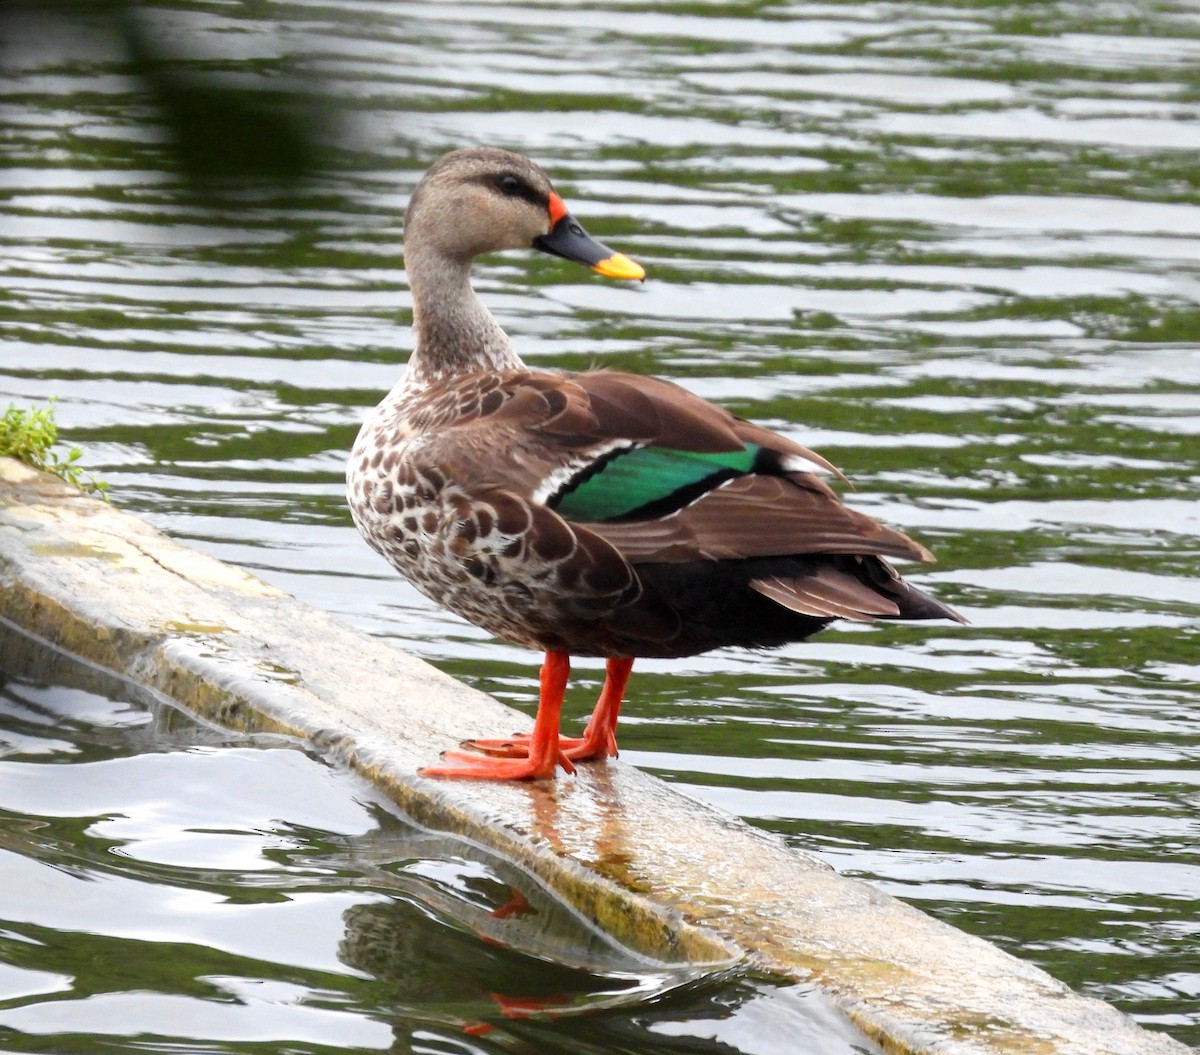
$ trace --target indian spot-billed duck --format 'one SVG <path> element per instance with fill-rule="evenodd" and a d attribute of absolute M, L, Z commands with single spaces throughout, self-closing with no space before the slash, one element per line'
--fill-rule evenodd
<path fill-rule="evenodd" d="M 367 542 L 428 597 L 505 641 L 545 652 L 533 734 L 468 742 L 422 773 L 445 778 L 545 779 L 581 760 L 615 756 L 618 714 L 635 657 L 682 657 L 725 646 L 768 648 L 807 638 L 835 620 L 962 618 L 952 609 L 903 581 L 885 558 L 933 560 L 921 544 L 842 503 L 821 474 L 842 475 L 820 455 L 664 380 L 605 369 L 573 374 L 529 369 L 469 283 L 473 258 L 499 250 L 533 248 L 578 262 L 610 278 L 641 280 L 643 268 L 591 238 L 569 212 L 543 170 L 527 158 L 501 150 L 478 148 L 450 152 L 431 167 L 412 195 L 405 222 L 405 264 L 411 286 L 415 346 L 405 374 L 363 424 L 348 467 L 348 498 L 354 520 Z M 560 715 L 571 655 L 607 658 L 605 687 L 581 738 L 560 737 Z"/>

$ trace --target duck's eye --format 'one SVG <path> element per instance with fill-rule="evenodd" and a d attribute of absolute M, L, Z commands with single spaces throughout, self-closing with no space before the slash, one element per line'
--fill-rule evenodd
<path fill-rule="evenodd" d="M 505 194 L 511 196 L 519 196 L 523 194 L 525 190 L 524 185 L 518 177 L 510 173 L 506 173 L 499 176 L 496 182 L 499 189 Z"/>

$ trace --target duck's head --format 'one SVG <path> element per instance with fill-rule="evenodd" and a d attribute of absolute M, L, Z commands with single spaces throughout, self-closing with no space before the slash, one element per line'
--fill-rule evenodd
<path fill-rule="evenodd" d="M 641 266 L 590 237 L 569 212 L 540 166 L 520 155 L 495 148 L 467 148 L 445 154 L 428 171 L 412 195 L 407 213 L 405 237 L 408 250 L 431 250 L 452 260 L 468 261 L 484 253 L 506 249 L 533 248 L 586 265 L 609 278 L 640 280 L 646 275 Z"/>

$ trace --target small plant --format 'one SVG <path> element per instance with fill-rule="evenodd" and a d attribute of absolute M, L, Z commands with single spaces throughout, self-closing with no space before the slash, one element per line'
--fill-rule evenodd
<path fill-rule="evenodd" d="M 13 457 L 37 469 L 50 472 L 85 492 L 96 493 L 107 500 L 108 484 L 91 476 L 86 477 L 78 464 L 83 452 L 79 447 L 71 447 L 64 457 L 53 449 L 57 441 L 57 427 L 54 415 L 55 400 L 51 399 L 49 406 L 27 410 L 9 404 L 0 420 L 0 455 Z"/>

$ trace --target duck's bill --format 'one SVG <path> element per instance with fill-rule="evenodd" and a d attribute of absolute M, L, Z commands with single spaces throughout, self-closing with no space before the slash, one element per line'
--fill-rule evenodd
<path fill-rule="evenodd" d="M 622 254 L 614 251 L 591 237 L 570 214 L 563 214 L 547 235 L 535 239 L 533 246 L 544 252 L 588 266 L 600 274 L 614 279 L 642 280 L 645 276 L 645 271 L 641 266 Z"/>

